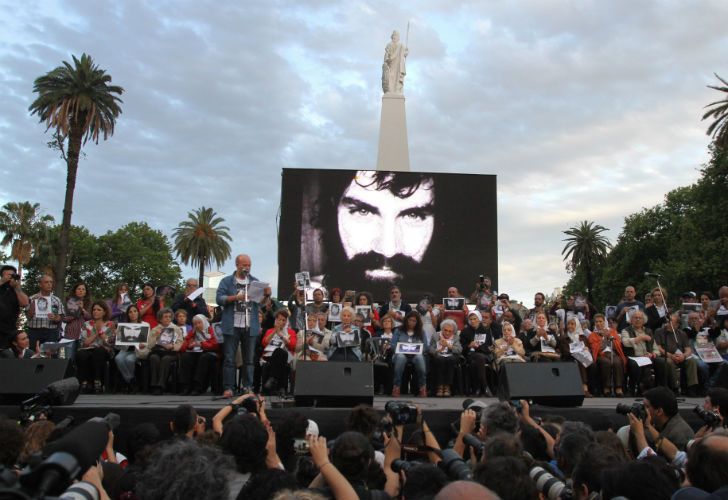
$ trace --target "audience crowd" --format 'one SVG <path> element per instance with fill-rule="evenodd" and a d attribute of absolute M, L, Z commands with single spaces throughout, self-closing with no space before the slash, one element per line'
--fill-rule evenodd
<path fill-rule="evenodd" d="M 668 388 L 658 387 L 645 391 L 643 402 L 616 409 L 624 415 L 623 427 L 593 429 L 590 425 L 552 415 L 539 418 L 526 400 L 486 403 L 468 398 L 450 436 L 434 432 L 428 425 L 428 414 L 410 401 L 390 400 L 383 413 L 365 405 L 354 407 L 344 419 L 342 433 L 324 436 L 326 429 L 294 410 L 279 410 L 272 423 L 267 414 L 265 397 L 245 393 L 220 409 L 209 422 L 190 405 L 181 405 L 171 413 L 165 429 L 146 422 L 130 426 L 119 440 L 119 417 L 112 414 L 72 427 L 68 420 L 55 424 L 42 418 L 23 425 L 0 417 L 0 498 L 34 498 L 54 462 L 52 479 L 60 498 L 163 500 L 180 498 L 280 500 L 297 499 L 502 499 L 507 500 L 628 498 L 633 500 L 724 498 L 728 495 L 728 432 L 724 426 L 728 407 L 728 389 L 712 388 L 698 409 L 705 424 L 694 431 L 678 413 L 676 397 Z M 87 429 L 89 423 L 105 423 L 100 432 L 87 432 L 84 446 L 68 446 L 68 439 Z M 69 459 L 60 462 L 54 452 L 64 451 L 81 463 L 84 455 L 91 457 L 85 465 L 67 467 Z"/>
<path fill-rule="evenodd" d="M 101 441 L 88 432 L 84 446 L 68 446 L 69 437 L 80 438 L 69 419 L 53 424 L 42 412 L 21 423 L 0 417 L 0 498 L 39 497 L 40 474 L 52 469 L 56 486 L 65 480 L 60 498 L 166 499 L 183 498 L 296 499 L 605 498 L 659 499 L 728 498 L 728 390 L 724 387 L 728 357 L 728 285 L 713 294 L 685 292 L 675 308 L 667 307 L 667 290 L 653 289 L 640 301 L 631 285 L 602 314 L 580 294 L 548 301 L 543 293 L 535 293 L 533 309 L 525 309 L 505 294 L 492 294 L 488 278 L 479 281 L 473 294 L 465 298 L 452 286 L 441 303 L 431 296 L 407 298 L 396 285 L 385 302 L 377 305 L 369 292 L 315 289 L 309 298 L 299 289 L 286 301 L 278 300 L 251 275 L 251 257 L 238 255 L 235 272 L 221 281 L 213 307 L 204 302 L 196 279 L 187 280 L 184 292 L 174 296 L 146 282 L 136 302 L 123 283 L 110 300 L 96 300 L 83 283 L 74 284 L 65 300 L 53 294 L 53 277 L 42 276 L 35 294 L 27 296 L 12 265 L 0 268 L 0 357 L 22 360 L 48 356 L 71 358 L 82 388 L 88 392 L 114 390 L 201 394 L 211 390 L 230 398 L 209 422 L 189 404 L 178 406 L 164 429 L 147 422 L 133 426 L 119 443 L 118 415 L 91 420 L 105 425 Z M 642 396 L 641 401 L 614 405 L 624 420 L 621 428 L 599 428 L 549 415 L 539 418 L 526 400 L 490 403 L 468 398 L 450 436 L 432 430 L 422 409 L 403 395 L 447 397 L 457 393 L 479 396 L 498 391 L 502 368 L 509 363 L 549 363 L 559 361 L 576 364 L 585 395 Z M 344 433 L 325 436 L 325 429 L 293 410 L 268 419 L 265 395 L 292 391 L 299 363 L 339 361 L 373 363 L 376 392 L 393 395 L 382 414 L 369 406 L 354 407 L 344 421 Z M 678 412 L 678 394 L 706 397 L 695 412 L 705 424 L 694 430 Z M 149 332 L 138 342 L 120 342 L 127 329 Z M 64 451 L 79 460 L 78 468 L 58 461 L 56 451 Z M 17 328 L 21 309 L 28 320 L 21 331 Z"/>

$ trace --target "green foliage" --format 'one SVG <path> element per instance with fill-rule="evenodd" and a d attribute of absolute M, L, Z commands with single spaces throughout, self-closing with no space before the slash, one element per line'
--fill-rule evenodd
<path fill-rule="evenodd" d="M 617 303 L 626 285 L 635 285 L 640 299 L 656 285 L 654 278 L 644 278 L 644 271 L 650 271 L 665 275 L 661 283 L 668 290 L 668 302 L 676 305 L 680 294 L 686 291 L 702 292 L 707 290 L 715 294 L 719 287 L 728 283 L 728 178 L 728 153 L 711 145 L 711 160 L 702 168 L 700 179 L 693 185 L 675 189 L 667 194 L 663 203 L 627 217 L 622 231 L 604 266 L 595 273 L 594 301 L 600 309 L 605 305 Z M 566 286 L 567 290 L 578 287 L 585 279 L 582 271 L 577 271 Z"/>
<path fill-rule="evenodd" d="M 188 219 L 181 222 L 173 233 L 175 239 L 174 248 L 178 256 L 184 264 L 189 264 L 200 267 L 199 278 L 199 283 L 202 284 L 205 265 L 209 266 L 214 262 L 221 267 L 231 254 L 229 228 L 223 225 L 224 219 L 218 216 L 212 208 L 203 207 L 188 213 Z"/>
<path fill-rule="evenodd" d="M 158 285 L 167 284 L 178 287 L 181 280 L 181 270 L 172 255 L 172 248 L 166 236 L 160 231 L 152 229 L 145 223 L 132 222 L 114 231 L 108 231 L 105 235 L 95 236 L 83 227 L 71 226 L 66 283 L 63 289 L 67 291 L 78 281 L 85 281 L 93 297 L 100 298 L 112 298 L 117 285 L 123 281 L 129 284 L 131 295 L 139 297 L 143 283 L 148 281 Z M 41 274 L 50 272 L 55 261 L 55 255 L 52 249 L 59 238 L 60 226 L 54 226 L 50 233 L 50 243 L 45 249 L 34 256 L 28 265 L 26 277 L 26 289 L 33 291 Z"/>
<path fill-rule="evenodd" d="M 706 133 L 713 137 L 715 145 L 724 150 L 728 149 L 728 82 L 716 74 L 715 75 L 724 86 L 716 86 L 708 85 L 709 88 L 725 93 L 724 99 L 710 103 L 705 108 L 712 108 L 704 114 L 702 119 L 713 118 L 714 120 L 708 128 Z"/>
<path fill-rule="evenodd" d="M 105 139 L 114 132 L 115 120 L 121 112 L 119 96 L 125 91 L 121 86 L 110 85 L 112 78 L 93 61 L 92 57 L 84 53 L 79 59 L 72 55 L 73 65 L 63 60 L 63 64 L 35 80 L 33 91 L 39 95 L 29 107 L 30 115 L 37 114 L 41 122 L 45 122 L 48 129 L 53 128 L 63 136 L 69 136 L 73 127 L 81 130 L 84 142 L 90 138 L 97 143 L 101 133 Z"/>
<path fill-rule="evenodd" d="M 172 256 L 172 247 L 166 236 L 161 231 L 152 229 L 145 223 L 132 222 L 113 232 L 108 232 L 99 238 L 99 243 L 102 254 L 101 263 L 108 275 L 108 280 L 114 285 L 106 290 L 112 290 L 116 284 L 123 282 L 128 283 L 131 295 L 140 296 L 143 282 L 150 282 L 155 285 L 166 285 L 179 286 L 181 279 L 181 269 Z"/>
<path fill-rule="evenodd" d="M 18 270 L 21 271 L 23 266 L 27 264 L 34 253 L 48 240 L 50 224 L 55 221 L 51 215 L 41 215 L 39 203 L 32 204 L 27 202 L 10 202 L 5 204 L 0 211 L 0 231 L 3 235 L 0 245 L 5 246 L 10 246 L 10 256 L 18 262 Z"/>
<path fill-rule="evenodd" d="M 594 273 L 606 260 L 611 244 L 602 233 L 608 229 L 590 221 L 581 221 L 579 226 L 570 228 L 563 233 L 569 237 L 563 240 L 567 242 L 562 252 L 564 259 L 567 263 L 567 268 L 572 272 L 584 272 L 584 282 L 589 301 L 593 303 Z"/>
<path fill-rule="evenodd" d="M 56 248 L 55 274 L 57 278 L 56 293 L 62 294 L 70 243 L 71 220 L 79 157 L 82 146 L 89 138 L 97 143 L 101 134 L 105 140 L 113 134 L 116 120 L 121 111 L 119 95 L 124 91 L 122 87 L 111 85 L 111 76 L 97 66 L 89 55 L 83 54 L 80 59 L 73 56 L 73 65 L 67 62 L 35 80 L 33 91 L 38 95 L 29 107 L 30 115 L 37 115 L 41 122 L 45 122 L 47 129 L 55 128 L 53 139 L 49 146 L 54 149 L 58 149 L 67 166 L 66 187 L 61 227 Z M 67 150 L 64 148 L 67 141 Z"/>

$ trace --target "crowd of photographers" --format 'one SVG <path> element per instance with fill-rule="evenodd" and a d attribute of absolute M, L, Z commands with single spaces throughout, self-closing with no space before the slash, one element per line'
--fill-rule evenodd
<path fill-rule="evenodd" d="M 712 388 L 698 412 L 704 424 L 695 432 L 679 415 L 674 394 L 664 387 L 647 390 L 643 402 L 617 406 L 617 412 L 625 415 L 622 428 L 594 429 L 586 424 L 546 415 L 542 420 L 525 400 L 487 404 L 477 400 L 465 400 L 460 418 L 451 424 L 452 435 L 436 433 L 428 426 L 427 413 L 407 400 L 391 400 L 382 414 L 369 406 L 354 407 L 344 420 L 344 432 L 324 437 L 317 424 L 295 411 L 279 413 L 272 424 L 267 415 L 265 399 L 251 394 L 242 395 L 220 409 L 209 422 L 190 405 L 181 405 L 171 413 L 167 429 L 145 422 L 126 430 L 123 441 L 119 443 L 119 416 L 112 414 L 74 426 L 68 419 L 56 424 L 40 419 L 23 427 L 8 419 L 0 419 L 1 498 L 41 498 L 54 495 L 69 499 L 290 499 L 482 499 L 596 498 L 663 499 L 728 498 L 728 431 L 724 428 L 728 411 L 728 390 Z"/>

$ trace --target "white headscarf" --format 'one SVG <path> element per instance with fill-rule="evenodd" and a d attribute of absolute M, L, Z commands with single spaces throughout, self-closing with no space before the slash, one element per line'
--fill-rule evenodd
<path fill-rule="evenodd" d="M 209 328 L 210 324 L 207 317 L 201 314 L 198 314 L 193 317 L 193 325 L 195 319 L 199 319 L 203 325 L 203 332 L 194 331 L 197 338 L 201 332 L 204 339 L 206 340 L 210 338 Z"/>

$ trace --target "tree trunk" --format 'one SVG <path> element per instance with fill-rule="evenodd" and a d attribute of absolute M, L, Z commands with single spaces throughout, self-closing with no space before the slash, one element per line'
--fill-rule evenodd
<path fill-rule="evenodd" d="M 200 264 L 199 279 L 198 284 L 200 287 L 204 286 L 204 280 L 205 260 L 201 256 L 200 260 Z"/>
<path fill-rule="evenodd" d="M 73 199 L 75 188 L 78 167 L 78 163 L 81 147 L 83 135 L 82 124 L 86 121 L 84 117 L 80 116 L 75 119 L 70 129 L 68 150 L 67 155 L 67 173 L 66 188 L 62 221 L 59 238 L 55 271 L 55 294 L 62 297 L 65 289 L 65 283 L 67 260 L 73 203 Z"/>
<path fill-rule="evenodd" d="M 587 297 L 590 304 L 594 304 L 593 297 L 593 289 L 594 283 L 593 274 L 591 265 L 588 260 L 585 267 L 586 275 L 587 293 Z"/>

